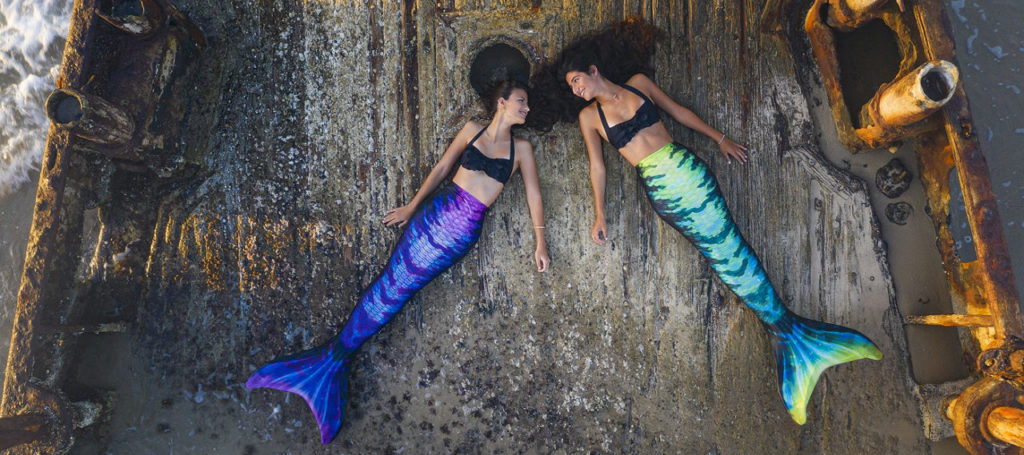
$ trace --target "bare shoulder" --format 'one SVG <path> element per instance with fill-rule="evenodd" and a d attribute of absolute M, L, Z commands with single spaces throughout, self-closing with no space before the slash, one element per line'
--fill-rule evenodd
<path fill-rule="evenodd" d="M 598 115 L 597 111 L 596 102 L 592 102 L 581 109 L 578 115 L 578 119 L 581 125 L 586 125 L 590 123 L 596 119 Z"/>
<path fill-rule="evenodd" d="M 460 134 L 467 132 L 471 132 L 474 134 L 485 126 L 474 120 L 468 120 L 465 124 L 461 130 L 460 129 Z"/>
<path fill-rule="evenodd" d="M 640 90 L 646 93 L 648 93 L 653 89 L 657 88 L 657 86 L 649 77 L 642 73 L 639 73 L 634 75 L 629 79 L 627 83 L 631 86 Z"/>
<path fill-rule="evenodd" d="M 483 127 L 476 121 L 469 119 L 456 134 L 452 141 L 452 145 L 460 144 L 467 145 L 472 137 L 474 135 Z"/>
<path fill-rule="evenodd" d="M 517 153 L 521 153 L 532 154 L 533 150 L 532 147 L 532 143 L 528 140 L 516 137 L 514 143 L 515 149 Z"/>

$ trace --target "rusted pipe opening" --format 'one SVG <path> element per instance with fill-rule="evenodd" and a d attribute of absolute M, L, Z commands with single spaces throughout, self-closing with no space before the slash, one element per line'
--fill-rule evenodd
<path fill-rule="evenodd" d="M 520 50 L 506 43 L 496 43 L 486 47 L 477 53 L 472 62 L 470 69 L 470 83 L 474 90 L 482 97 L 487 96 L 496 83 L 509 79 L 514 79 L 526 82 L 530 74 L 530 63 Z"/>
<path fill-rule="evenodd" d="M 953 96 L 958 80 L 958 69 L 948 61 L 934 60 L 923 64 L 909 73 L 901 77 L 878 94 L 877 116 L 871 116 L 878 126 L 903 126 L 922 120 L 943 106 Z"/>
<path fill-rule="evenodd" d="M 158 28 L 166 19 L 162 10 L 152 0 L 114 0 L 110 6 L 109 13 L 99 11 L 95 13 L 104 20 L 122 31 L 138 36 L 146 36 Z"/>
<path fill-rule="evenodd" d="M 64 126 L 70 126 L 79 120 L 84 114 L 82 108 L 82 104 L 78 97 L 68 92 L 62 91 L 55 91 L 46 102 L 46 111 L 48 116 L 53 123 Z"/>
<path fill-rule="evenodd" d="M 84 139 L 101 144 L 115 145 L 124 143 L 131 138 L 134 130 L 134 124 L 132 120 L 121 108 L 98 96 L 67 88 L 60 88 L 54 90 L 46 100 L 46 112 L 48 117 L 55 126 L 63 128 Z"/>
<path fill-rule="evenodd" d="M 938 67 L 933 67 L 921 76 L 921 86 L 924 93 L 929 99 L 937 103 L 944 104 L 952 96 L 954 84 L 953 78 L 949 72 Z"/>
<path fill-rule="evenodd" d="M 145 12 L 145 9 L 141 1 L 137 0 L 122 0 L 114 3 L 111 10 L 111 15 L 112 17 L 124 20 L 130 17 L 136 17 L 143 16 Z"/>

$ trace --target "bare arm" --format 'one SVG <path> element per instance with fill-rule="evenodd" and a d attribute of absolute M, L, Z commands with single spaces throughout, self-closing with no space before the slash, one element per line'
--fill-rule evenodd
<path fill-rule="evenodd" d="M 708 137 L 719 145 L 721 151 L 730 163 L 734 159 L 742 163 L 747 162 L 746 147 L 733 141 L 717 130 L 709 125 L 689 109 L 680 105 L 660 89 L 653 81 L 643 74 L 637 74 L 630 79 L 629 84 L 648 94 L 652 101 L 679 123 Z"/>
<path fill-rule="evenodd" d="M 550 261 L 546 244 L 542 197 L 540 192 L 535 160 L 531 144 L 527 141 L 516 140 L 516 157 L 519 164 L 526 192 L 526 196 L 534 231 L 536 247 L 534 257 L 538 272 L 545 272 L 548 268 Z"/>
<path fill-rule="evenodd" d="M 406 205 L 389 210 L 382 221 L 389 226 L 404 226 L 411 218 L 417 208 L 444 179 L 454 167 L 464 150 L 465 146 L 473 136 L 482 126 L 471 120 L 462 128 L 447 148 L 441 158 L 428 175 L 411 201 Z"/>
<path fill-rule="evenodd" d="M 599 244 L 604 244 L 607 234 L 605 211 L 605 198 L 606 172 L 602 149 L 602 139 L 596 128 L 593 111 L 588 108 L 579 113 L 579 122 L 590 162 L 590 177 L 595 205 L 595 219 L 591 233 L 592 240 Z"/>

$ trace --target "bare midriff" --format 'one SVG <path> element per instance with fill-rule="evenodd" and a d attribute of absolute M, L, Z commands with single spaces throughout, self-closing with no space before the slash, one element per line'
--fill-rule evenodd
<path fill-rule="evenodd" d="M 625 147 L 619 149 L 619 153 L 634 166 L 645 158 L 672 141 L 672 138 L 664 126 L 662 121 L 636 132 L 638 133 L 627 143 Z"/>
<path fill-rule="evenodd" d="M 505 185 L 492 178 L 482 171 L 470 170 L 459 167 L 451 182 L 457 185 L 485 205 L 491 206 L 497 198 Z"/>

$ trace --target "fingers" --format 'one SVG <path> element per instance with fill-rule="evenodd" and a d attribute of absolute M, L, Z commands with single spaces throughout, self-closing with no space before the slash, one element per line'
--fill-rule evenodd
<path fill-rule="evenodd" d="M 391 227 L 396 226 L 400 227 L 404 227 L 408 222 L 408 220 L 402 218 L 397 215 L 387 215 L 383 220 L 386 226 Z"/>
<path fill-rule="evenodd" d="M 735 144 L 737 148 L 736 155 L 737 153 L 738 158 L 741 162 L 746 163 L 748 159 L 748 155 L 747 154 L 749 151 L 747 147 L 741 144 Z"/>
<path fill-rule="evenodd" d="M 747 153 L 747 148 L 739 144 L 734 143 L 730 143 L 728 147 L 722 147 L 722 152 L 726 155 L 729 165 L 733 159 L 742 163 L 746 163 L 748 159 Z"/>

